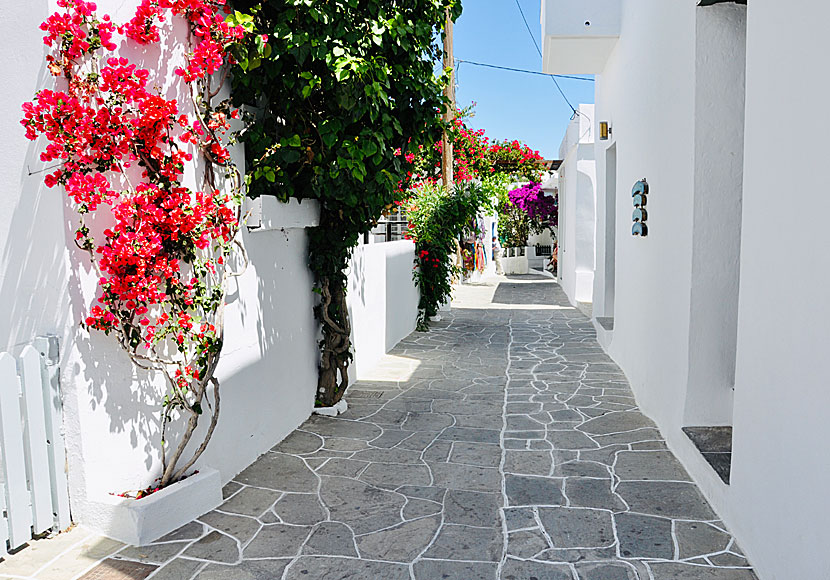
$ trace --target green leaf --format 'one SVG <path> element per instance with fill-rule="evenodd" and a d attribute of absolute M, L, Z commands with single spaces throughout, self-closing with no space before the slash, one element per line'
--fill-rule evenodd
<path fill-rule="evenodd" d="M 324 133 L 322 137 L 324 145 L 330 149 L 337 141 L 339 137 L 334 133 Z"/>
<path fill-rule="evenodd" d="M 365 155 L 369 157 L 375 154 L 378 150 L 377 144 L 373 141 L 369 140 L 365 140 L 362 145 L 362 150 Z"/>

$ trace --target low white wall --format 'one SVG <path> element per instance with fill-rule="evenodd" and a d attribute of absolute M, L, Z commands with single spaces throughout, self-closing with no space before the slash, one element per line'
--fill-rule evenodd
<path fill-rule="evenodd" d="M 502 268 L 505 275 L 523 275 L 528 273 L 530 267 L 527 254 L 518 256 L 507 256 L 509 250 L 518 250 L 518 248 L 505 248 L 504 250 L 505 256 L 501 258 Z"/>
<path fill-rule="evenodd" d="M 355 359 L 350 368 L 351 380 L 359 379 L 379 361 L 381 357 L 400 341 L 415 330 L 420 295 L 412 276 L 415 257 L 415 243 L 403 240 L 394 242 L 360 245 L 354 250 L 349 271 L 347 299 L 352 323 L 352 337 Z"/>

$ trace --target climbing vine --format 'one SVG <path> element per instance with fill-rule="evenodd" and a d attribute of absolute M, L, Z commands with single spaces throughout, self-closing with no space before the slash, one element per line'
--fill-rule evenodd
<path fill-rule="evenodd" d="M 244 252 L 237 241 L 243 195 L 240 174 L 231 159 L 226 136 L 236 112 L 228 102 L 216 99 L 222 83 L 215 80 L 231 61 L 227 50 L 245 37 L 244 27 L 226 24 L 224 0 L 142 0 L 130 22 L 117 27 L 108 15 L 97 15 L 95 3 L 78 0 L 57 0 L 58 10 L 41 25 L 45 44 L 53 50 L 46 58 L 49 72 L 56 78 L 56 87 L 40 89 L 33 101 L 23 105 L 25 134 L 30 139 L 46 138 L 41 160 L 58 168 L 43 179 L 48 187 L 63 187 L 79 217 L 74 243 L 86 252 L 98 276 L 98 297 L 81 326 L 115 336 L 136 366 L 164 375 L 169 389 L 162 403 L 162 472 L 158 488 L 180 480 L 204 451 L 216 427 L 220 409 L 220 385 L 214 374 L 222 348 L 227 280 L 237 274 L 230 262 L 245 263 Z M 187 20 L 190 29 L 185 60 L 175 71 L 177 99 L 169 99 L 157 88 L 170 82 L 158 71 L 141 69 L 119 54 L 118 43 L 150 45 L 160 42 L 159 24 L 169 15 Z M 180 440 L 173 445 L 164 439 L 172 421 L 185 420 Z M 201 416 L 211 407 L 209 425 L 200 444 L 192 440 Z M 200 174 L 201 183 L 193 189 L 184 183 L 188 164 Z M 191 442 L 197 446 L 189 457 L 184 456 Z"/>
<path fill-rule="evenodd" d="M 542 156 L 518 140 L 490 142 L 483 129 L 473 129 L 467 124 L 473 113 L 473 106 L 457 110 L 457 115 L 448 132 L 449 139 L 453 142 L 454 184 L 452 189 L 437 185 L 440 173 L 442 144 L 440 140 L 406 155 L 413 168 L 402 185 L 408 189 L 406 208 L 410 226 L 406 236 L 416 242 L 417 254 L 413 276 L 420 290 L 418 330 L 427 330 L 430 318 L 435 316 L 440 306 L 450 299 L 453 279 L 457 279 L 463 269 L 472 270 L 475 258 L 468 249 L 461 248 L 458 239 L 479 235 L 473 230 L 476 217 L 497 211 L 499 215 L 499 233 L 510 244 L 526 245 L 531 221 L 524 209 L 512 203 L 508 195 L 511 181 L 530 177 L 538 180 L 542 173 Z M 463 266 L 456 266 L 460 252 Z M 533 203 L 528 198 L 521 196 L 521 202 Z M 483 242 L 489 246 L 489 239 Z"/>
<path fill-rule="evenodd" d="M 233 83 L 234 102 L 248 110 L 251 119 L 241 137 L 246 146 L 250 195 L 319 199 L 321 211 L 319 226 L 310 230 L 309 262 L 321 301 L 315 311 L 322 327 L 317 403 L 328 406 L 338 402 L 348 384 L 348 367 L 351 360 L 350 323 L 346 303 L 346 268 L 359 236 L 371 229 L 384 211 L 403 196 L 398 185 L 412 168 L 405 156 L 439 139 L 443 126 L 439 114 L 446 104 L 442 92 L 446 78 L 434 75 L 435 65 L 441 56 L 440 41 L 448 8 L 455 19 L 461 11 L 458 0 L 332 0 L 324 3 L 305 0 L 274 0 L 255 2 L 237 0 L 238 20 L 249 19 L 255 32 L 268 37 L 266 50 L 252 37 L 239 55 Z"/>
<path fill-rule="evenodd" d="M 418 330 L 428 330 L 429 319 L 437 314 L 439 307 L 450 298 L 452 290 L 451 280 L 460 274 L 459 269 L 450 258 L 457 250 L 457 240 L 459 236 L 470 232 L 471 225 L 479 213 L 491 206 L 489 192 L 478 183 L 466 182 L 450 191 L 444 186 L 428 183 L 415 187 L 406 205 L 409 227 L 406 235 L 416 243 L 416 258 L 413 276 L 420 289 L 419 313 L 417 324 Z"/>

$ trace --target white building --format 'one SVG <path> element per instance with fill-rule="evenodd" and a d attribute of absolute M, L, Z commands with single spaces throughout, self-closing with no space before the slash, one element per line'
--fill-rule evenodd
<path fill-rule="evenodd" d="M 830 264 L 826 231 L 830 204 L 824 168 L 830 155 L 830 120 L 822 112 L 830 84 L 825 73 L 830 42 L 830 4 L 813 0 L 748 0 L 748 6 L 717 0 L 669 0 L 542 0 L 545 72 L 596 74 L 595 133 L 607 121 L 612 132 L 607 140 L 596 139 L 596 258 L 593 286 L 593 310 L 603 345 L 626 373 L 643 409 L 656 420 L 670 444 L 737 538 L 762 580 L 830 579 L 830 503 L 826 488 L 830 470 L 825 451 L 830 434 L 830 384 L 824 362 L 830 345 L 830 302 L 827 298 Z M 730 484 L 724 482 L 681 428 L 701 426 L 733 426 Z M 648 181 L 646 237 L 632 235 L 632 187 L 643 178 Z M 563 206 L 560 228 L 579 228 L 574 211 Z M 566 180 L 559 191 L 565 205 L 581 192 Z M 572 300 L 579 297 L 568 285 L 572 259 L 563 263 L 564 285 Z M 729 455 L 709 457 L 723 468 Z"/>

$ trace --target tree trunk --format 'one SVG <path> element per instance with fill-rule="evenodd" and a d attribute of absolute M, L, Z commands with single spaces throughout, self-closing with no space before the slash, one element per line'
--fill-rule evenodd
<path fill-rule="evenodd" d="M 321 347 L 321 362 L 318 383 L 317 401 L 320 406 L 333 406 L 341 400 L 349 383 L 348 369 L 351 358 L 350 323 L 346 300 L 346 290 L 345 285 L 326 278 L 320 284 L 322 300 L 319 310 L 322 324 L 323 336 Z"/>

